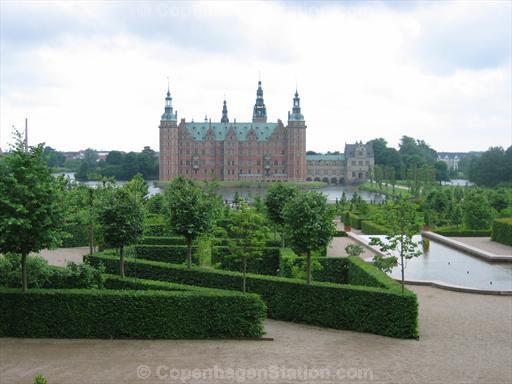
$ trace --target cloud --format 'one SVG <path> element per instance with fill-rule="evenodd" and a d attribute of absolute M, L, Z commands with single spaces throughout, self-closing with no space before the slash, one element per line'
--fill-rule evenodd
<path fill-rule="evenodd" d="M 163 110 L 166 76 L 170 76 L 174 107 L 181 118 L 202 120 L 205 114 L 219 121 L 224 93 L 227 97 L 230 119 L 250 121 L 259 71 L 262 77 L 269 119 L 286 119 L 297 82 L 308 127 L 308 150 L 342 150 L 344 143 L 383 136 L 394 145 L 403 134 L 424 139 L 439 150 L 476 150 L 499 144 L 509 146 L 512 140 L 510 47 L 511 35 L 504 32 L 512 23 L 505 15 L 511 5 L 499 3 L 415 3 L 402 7 L 403 2 L 379 3 L 356 2 L 352 3 L 252 2 L 237 3 L 227 2 L 84 2 L 32 3 L 3 1 L 0 6 L 0 127 L 3 147 L 12 123 L 21 125 L 25 116 L 29 117 L 32 142 L 43 141 L 62 150 L 85 148 L 139 150 L 146 144 L 158 149 L 158 120 Z"/>

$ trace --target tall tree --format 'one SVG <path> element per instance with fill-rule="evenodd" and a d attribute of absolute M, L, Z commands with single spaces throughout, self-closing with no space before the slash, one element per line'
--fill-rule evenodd
<path fill-rule="evenodd" d="M 464 224 L 470 229 L 488 229 L 491 225 L 493 217 L 493 211 L 483 191 L 476 188 L 471 188 L 466 191 L 463 203 L 464 215 Z"/>
<path fill-rule="evenodd" d="M 284 219 L 290 235 L 290 240 L 293 248 L 300 253 L 306 255 L 306 273 L 308 285 L 311 283 L 311 256 L 313 251 L 325 249 L 332 239 L 336 229 L 334 222 L 335 212 L 327 203 L 327 199 L 325 195 L 316 191 L 309 191 L 304 193 L 300 193 L 285 205 L 283 212 Z"/>
<path fill-rule="evenodd" d="M 396 264 L 400 265 L 401 271 L 401 276 L 402 294 L 404 290 L 406 261 L 422 254 L 419 248 L 419 243 L 413 240 L 413 236 L 418 233 L 418 227 L 416 217 L 416 206 L 405 198 L 401 196 L 397 196 L 393 199 L 387 201 L 385 207 L 387 214 L 388 221 L 387 226 L 391 232 L 384 240 L 376 237 L 371 238 L 370 245 L 377 245 L 386 256 L 376 255 L 374 258 L 375 265 L 385 271 L 390 271 Z"/>
<path fill-rule="evenodd" d="M 53 177 L 45 161 L 43 145 L 27 148 L 19 132 L 15 132 L 16 143 L 11 151 L 0 164 L 0 253 L 13 253 L 21 255 L 22 285 L 23 292 L 27 292 L 27 258 L 30 252 L 37 252 L 43 249 L 58 245 L 61 239 L 61 227 L 63 219 L 62 205 L 63 193 L 63 184 Z"/>
<path fill-rule="evenodd" d="M 241 255 L 243 280 L 242 289 L 246 293 L 246 277 L 248 258 L 256 258 L 262 256 L 262 250 L 268 235 L 268 229 L 265 224 L 265 218 L 254 209 L 249 207 L 244 201 L 238 209 L 232 210 L 230 217 L 232 221 L 230 228 L 230 232 L 233 237 L 230 241 L 230 250 L 237 256 Z"/>
<path fill-rule="evenodd" d="M 120 260 L 120 276 L 125 277 L 124 260 L 124 248 L 128 245 L 136 243 L 143 233 L 143 224 L 144 218 L 142 206 L 126 188 L 117 188 L 114 192 L 105 198 L 100 212 L 99 216 L 103 229 L 103 235 L 104 239 L 108 244 L 117 248 L 119 252 Z"/>
<path fill-rule="evenodd" d="M 469 169 L 469 180 L 481 186 L 493 187 L 501 183 L 512 183 L 512 158 L 507 153 L 512 152 L 509 147 L 506 153 L 502 147 L 491 147 L 488 151 L 484 152 L 480 157 L 476 157 L 472 159 Z"/>
<path fill-rule="evenodd" d="M 182 177 L 177 177 L 170 183 L 165 192 L 164 199 L 167 212 L 166 218 L 174 232 L 185 237 L 188 249 L 187 258 L 187 265 L 190 269 L 192 265 L 192 243 L 195 239 L 209 231 L 213 225 L 214 217 L 214 205 L 209 195 L 191 181 Z"/>
<path fill-rule="evenodd" d="M 270 187 L 266 196 L 265 202 L 267 209 L 267 214 L 272 223 L 281 229 L 282 237 L 282 246 L 285 247 L 285 233 L 284 228 L 285 220 L 283 210 L 285 205 L 295 197 L 298 193 L 297 187 L 286 183 L 279 182 L 274 184 Z"/>

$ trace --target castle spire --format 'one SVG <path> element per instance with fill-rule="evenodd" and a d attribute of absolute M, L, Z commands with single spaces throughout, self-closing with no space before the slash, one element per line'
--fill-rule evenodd
<path fill-rule="evenodd" d="M 223 101 L 222 115 L 221 122 L 223 123 L 227 123 L 229 122 L 228 113 L 226 102 L 226 100 Z"/>
<path fill-rule="evenodd" d="M 168 89 L 165 100 L 165 109 L 164 113 L 161 118 L 161 120 L 172 121 L 176 121 L 177 119 L 177 113 L 173 112 L 172 102 L 172 98 L 170 93 L 169 82 L 168 83 Z"/>
<path fill-rule="evenodd" d="M 263 96 L 263 91 L 261 85 L 261 80 L 259 80 L 258 83 L 257 96 L 253 111 L 253 122 L 267 122 L 267 118 L 266 107 L 264 103 Z"/>
<path fill-rule="evenodd" d="M 297 90 L 297 88 L 293 99 L 293 103 L 292 112 L 289 116 L 289 120 L 302 121 L 304 121 L 304 117 L 301 112 L 300 101 L 299 95 Z"/>

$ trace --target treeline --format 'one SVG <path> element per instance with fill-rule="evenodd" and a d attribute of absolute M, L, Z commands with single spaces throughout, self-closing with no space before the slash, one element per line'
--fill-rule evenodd
<path fill-rule="evenodd" d="M 512 145 L 506 150 L 502 147 L 492 147 L 480 156 L 471 156 L 465 159 L 465 172 L 467 173 L 468 179 L 478 185 L 490 187 L 501 186 L 512 186 Z"/>
<path fill-rule="evenodd" d="M 107 177 L 119 180 L 131 180 L 135 175 L 140 174 L 146 179 L 157 179 L 159 172 L 159 160 L 155 151 L 146 146 L 141 152 L 132 152 L 110 151 L 105 159 L 99 159 L 98 152 L 90 148 L 85 150 L 81 159 L 66 159 L 65 154 L 50 147 L 45 147 L 44 152 L 44 157 L 49 167 L 61 171 L 75 172 L 75 178 L 80 181 L 97 180 Z"/>

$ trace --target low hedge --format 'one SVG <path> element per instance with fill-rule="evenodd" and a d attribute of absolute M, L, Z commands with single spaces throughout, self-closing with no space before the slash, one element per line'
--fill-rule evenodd
<path fill-rule="evenodd" d="M 437 234 L 448 237 L 491 237 L 491 229 L 485 229 L 473 230 L 464 228 L 448 227 L 442 227 L 432 230 Z"/>
<path fill-rule="evenodd" d="M 218 338 L 248 337 L 253 338 L 262 336 L 266 308 L 262 300 L 256 295 L 214 291 L 210 292 L 178 291 L 174 292 L 145 290 L 78 290 L 74 289 L 58 290 L 35 289 L 23 294 L 20 289 L 0 288 L 0 337 L 105 338 L 135 338 L 139 339 Z"/>
<path fill-rule="evenodd" d="M 361 223 L 361 229 L 364 234 L 373 235 L 385 235 L 390 233 L 390 230 L 384 226 L 380 225 L 368 220 L 362 220 Z"/>
<path fill-rule="evenodd" d="M 280 248 L 272 247 L 261 247 L 250 251 L 247 260 L 247 272 L 266 275 L 279 275 L 280 255 Z M 236 271 L 242 271 L 242 249 L 225 246 L 213 246 L 211 249 L 211 261 L 213 265 L 218 264 L 221 269 Z"/>
<path fill-rule="evenodd" d="M 148 245 L 187 245 L 186 239 L 184 237 L 176 236 L 145 236 L 140 239 L 139 244 Z"/>
<path fill-rule="evenodd" d="M 348 236 L 346 232 L 345 231 L 337 230 L 336 231 L 334 235 L 334 237 L 346 237 Z"/>
<path fill-rule="evenodd" d="M 148 260 L 176 263 L 182 263 L 186 262 L 188 251 L 187 246 L 181 245 L 158 245 L 141 244 L 133 246 L 135 257 Z M 197 254 L 197 247 L 192 246 L 192 262 L 197 264 L 199 260 Z"/>
<path fill-rule="evenodd" d="M 164 224 L 154 223 L 156 224 L 145 224 L 144 227 L 144 235 L 147 236 L 156 236 L 160 237 L 165 236 L 168 232 Z"/>
<path fill-rule="evenodd" d="M 386 288 L 337 284 L 321 282 L 314 282 L 309 286 L 305 281 L 272 276 L 247 274 L 246 282 L 248 292 L 258 293 L 267 304 L 269 317 L 280 320 L 299 322 L 339 329 L 352 330 L 402 338 L 416 338 L 418 334 L 418 306 L 415 294 L 407 290 L 404 294 L 400 294 L 400 285 L 370 265 L 359 265 L 359 258 L 346 258 L 355 265 L 347 267 L 350 281 L 351 269 L 356 271 L 355 279 L 361 281 L 366 280 L 362 276 L 368 269 L 372 269 L 372 276 L 366 278 L 372 282 L 382 280 L 386 282 Z M 235 290 L 239 290 L 242 285 L 242 273 L 196 267 L 189 269 L 185 266 L 158 262 L 132 259 L 128 258 L 125 263 L 125 273 L 130 276 L 159 280 L 206 287 Z M 116 257 L 103 253 L 86 256 L 91 264 L 103 264 L 108 272 L 117 274 L 119 265 Z"/>
<path fill-rule="evenodd" d="M 231 238 L 213 238 L 211 242 L 213 246 L 222 246 L 227 247 L 232 245 L 233 239 Z M 267 239 L 265 242 L 265 246 L 268 247 L 281 247 L 281 241 L 279 240 Z"/>
<path fill-rule="evenodd" d="M 512 218 L 500 218 L 494 220 L 492 230 L 492 234 L 491 239 L 497 242 L 508 245 L 512 245 Z"/>

